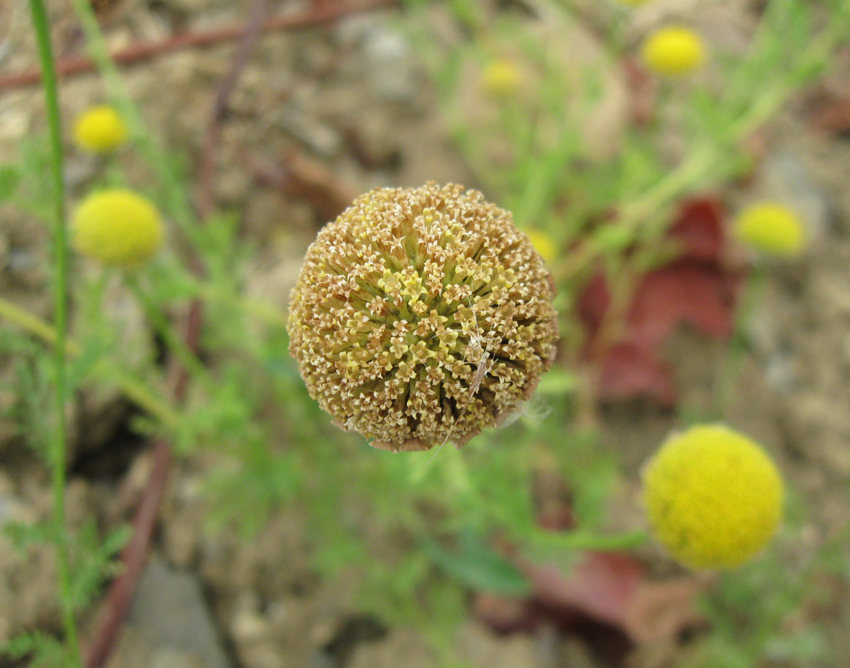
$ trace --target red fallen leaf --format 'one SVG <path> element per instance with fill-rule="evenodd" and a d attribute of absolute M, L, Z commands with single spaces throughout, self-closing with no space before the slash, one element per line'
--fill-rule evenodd
<path fill-rule="evenodd" d="M 522 559 L 518 565 L 531 582 L 533 589 L 532 598 L 548 608 L 570 610 L 597 621 L 620 627 L 624 626 L 626 609 L 640 582 L 645 576 L 645 567 L 639 562 L 626 554 L 610 552 L 588 552 L 580 562 L 574 566 L 566 578 L 555 565 L 537 566 Z"/>
<path fill-rule="evenodd" d="M 622 665 L 628 652 L 637 644 L 650 642 L 673 644 L 683 630 L 702 627 L 705 623 L 695 604 L 696 598 L 711 581 L 690 576 L 659 583 L 648 580 L 645 567 L 634 558 L 623 553 L 605 552 L 588 552 L 567 575 L 552 565 L 535 565 L 525 560 L 518 560 L 518 565 L 532 582 L 533 593 L 523 600 L 488 594 L 479 594 L 473 603 L 476 617 L 499 633 L 535 631 L 542 623 L 552 623 L 562 631 L 577 634 L 613 665 Z"/>
<path fill-rule="evenodd" d="M 657 400 L 662 406 L 671 407 L 675 405 L 677 395 L 671 367 L 665 362 L 656 358 L 653 351 L 642 348 L 632 343 L 622 343 L 614 346 L 608 351 L 599 375 L 599 387 L 604 389 L 604 397 L 612 399 L 623 399 L 640 395 L 650 396 Z"/>
<path fill-rule="evenodd" d="M 624 625 L 630 637 L 638 643 L 660 643 L 673 641 L 684 629 L 694 629 L 706 626 L 706 620 L 699 611 L 695 602 L 698 597 L 713 584 L 713 575 L 707 576 L 696 576 L 684 577 L 664 582 L 655 582 L 643 581 L 639 583 L 629 604 L 624 621 Z"/>
<path fill-rule="evenodd" d="M 715 198 L 690 198 L 681 205 L 677 220 L 668 231 L 668 236 L 681 245 L 682 252 L 678 259 L 684 258 L 709 262 L 721 262 L 725 247 L 725 237 L 723 223 L 725 212 L 721 202 Z"/>
<path fill-rule="evenodd" d="M 678 326 L 688 324 L 714 338 L 725 338 L 731 335 L 734 325 L 734 309 L 741 278 L 740 272 L 732 269 L 724 262 L 726 249 L 722 205 L 714 198 L 694 198 L 683 203 L 678 217 L 667 236 L 679 244 L 681 254 L 668 264 L 646 274 L 635 290 L 627 310 L 622 335 L 600 352 L 596 338 L 610 304 L 610 296 L 605 277 L 600 272 L 592 277 L 579 299 L 578 312 L 588 332 L 587 358 L 598 366 L 598 393 L 605 398 L 624 398 L 641 395 L 653 397 L 664 405 L 673 405 L 677 399 L 670 367 L 660 359 L 659 348 Z"/>
<path fill-rule="evenodd" d="M 734 327 L 733 313 L 735 292 L 738 279 L 717 266 L 703 265 L 687 260 L 678 260 L 666 266 L 651 272 L 645 276 L 635 295 L 627 317 L 629 339 L 641 347 L 655 348 L 669 336 L 677 325 L 686 323 L 715 338 L 725 338 L 731 335 Z"/>
<path fill-rule="evenodd" d="M 816 110 L 812 113 L 810 122 L 815 128 L 835 134 L 845 134 L 850 133 L 850 98 L 846 98 L 831 99 L 820 102 L 817 106 Z"/>

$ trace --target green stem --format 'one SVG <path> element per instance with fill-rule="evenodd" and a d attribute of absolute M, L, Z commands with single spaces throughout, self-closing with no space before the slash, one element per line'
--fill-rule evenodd
<path fill-rule="evenodd" d="M 755 265 L 745 285 L 744 292 L 736 314 L 733 333 L 728 344 L 724 349 L 724 357 L 720 365 L 720 372 L 717 378 L 717 385 L 714 395 L 714 419 L 722 420 L 727 417 L 734 398 L 735 384 L 740 375 L 740 368 L 748 351 L 748 330 L 759 307 L 763 302 L 762 298 L 767 281 L 766 265 L 760 263 Z"/>
<path fill-rule="evenodd" d="M 138 380 L 130 376 L 122 369 L 116 368 L 106 360 L 96 364 L 93 373 L 111 381 L 123 395 L 167 427 L 175 427 L 180 421 L 180 417 L 171 407 L 161 401 L 156 394 L 146 387 Z M 0 297 L 0 316 L 24 331 L 31 333 L 49 345 L 56 346 L 57 351 L 62 349 L 57 343 L 57 332 L 50 324 L 25 310 Z M 64 345 L 65 356 L 78 357 L 82 355 L 82 349 L 76 341 L 66 338 Z"/>
<path fill-rule="evenodd" d="M 629 550 L 646 544 L 650 539 L 647 533 L 643 531 L 637 531 L 611 535 L 597 534 L 586 531 L 579 530 L 564 533 L 538 532 L 533 539 L 540 547 L 561 550 L 577 550 L 612 551 Z"/>
<path fill-rule="evenodd" d="M 68 330 L 68 249 L 65 215 L 63 169 L 64 162 L 62 130 L 56 69 L 52 51 L 49 20 L 43 0 L 30 0 L 30 7 L 42 70 L 42 82 L 45 98 L 52 156 L 51 167 L 53 218 L 53 256 L 54 268 L 52 284 L 56 342 L 53 357 L 55 391 L 54 396 L 55 422 L 49 449 L 51 476 L 53 520 L 58 528 L 58 573 L 63 623 L 70 663 L 75 666 L 82 666 L 72 595 L 69 539 L 65 503 L 66 475 L 66 434 L 65 411 L 68 388 L 65 349 Z"/>
<path fill-rule="evenodd" d="M 159 306 L 139 284 L 135 276 L 129 275 L 126 278 L 126 284 L 136 299 L 141 305 L 148 319 L 154 327 L 154 331 L 159 335 L 171 351 L 185 368 L 195 375 L 201 377 L 208 377 L 208 372 L 197 356 L 175 332 Z"/>
<path fill-rule="evenodd" d="M 142 116 L 129 93 L 118 69 L 111 57 L 90 0 L 73 0 L 74 8 L 83 28 L 89 53 L 107 84 L 114 104 L 127 124 L 130 134 L 150 165 L 155 169 L 162 188 L 162 195 L 168 211 L 184 232 L 193 242 L 198 242 L 196 218 L 187 198 L 179 177 L 170 159 L 146 129 Z"/>

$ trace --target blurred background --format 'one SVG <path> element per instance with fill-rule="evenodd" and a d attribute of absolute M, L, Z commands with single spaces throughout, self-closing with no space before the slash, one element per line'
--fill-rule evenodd
<path fill-rule="evenodd" d="M 67 504 L 74 549 L 82 643 L 90 648 L 113 618 L 118 630 L 102 665 L 133 668 L 662 667 L 847 666 L 850 439 L 850 93 L 847 0 L 643 0 L 313 0 L 52 0 L 49 4 L 67 149 L 64 173 L 70 211 L 89 192 L 108 186 L 129 186 L 156 201 L 167 228 L 165 248 L 132 277 L 77 255 L 72 264 Z M 478 436 L 461 450 L 393 454 L 372 449 L 363 436 L 338 431 L 310 398 L 287 351 L 286 306 L 308 244 L 358 195 L 378 186 L 415 187 L 429 181 L 464 184 L 509 211 L 546 261 L 557 285 L 561 335 L 558 361 L 517 423 Z M 699 422 L 725 421 L 765 446 L 787 479 L 786 521 L 761 558 L 731 573 L 689 573 L 645 535 L 639 469 L 672 431 Z M 43 450 L 51 385 L 46 359 L 50 335 L 4 306 L 0 331 L 0 642 L 36 631 L 61 636 L 52 539 L 44 530 L 52 508 Z M 51 320 L 47 123 L 27 3 L 0 0 L 0 299 L 39 319 Z M 89 107 L 111 103 L 128 127 L 129 141 L 108 155 L 88 151 L 73 138 L 74 123 Z M 761 202 L 778 204 L 795 219 L 801 241 L 789 245 L 742 233 L 741 214 Z M 132 557 L 144 564 L 127 617 L 116 615 L 108 589 Z M 89 62 L 83 16 L 96 17 L 119 77 Z M 688 33 L 685 41 L 648 48 L 649 39 L 671 25 Z M 190 352 L 181 341 L 192 305 L 203 304 Z M 0 666 L 30 665 L 33 655 L 25 648 L 0 659 Z M 174 359 L 188 368 L 185 389 L 174 394 Z M 146 502 L 156 509 L 147 526 L 134 513 Z M 148 526 L 150 544 L 131 542 Z"/>

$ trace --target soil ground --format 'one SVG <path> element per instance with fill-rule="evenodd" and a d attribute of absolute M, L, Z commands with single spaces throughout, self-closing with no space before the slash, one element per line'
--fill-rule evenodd
<path fill-rule="evenodd" d="M 262 35 L 232 97 L 217 154 L 216 197 L 218 206 L 239 211 L 243 234 L 261 248 L 252 281 L 256 295 L 284 309 L 304 248 L 327 217 L 309 198 L 262 182 L 252 173 L 251 164 L 278 166 L 294 152 L 308 157 L 354 194 L 378 185 L 415 186 L 429 180 L 477 185 L 450 141 L 439 106 L 412 45 L 395 21 L 396 8 L 353 15 L 324 27 Z M 750 330 L 752 349 L 745 359 L 728 416 L 729 422 L 771 447 L 805 512 L 795 549 L 787 554 L 792 574 L 843 533 L 850 510 L 850 193 L 850 140 L 812 128 L 805 94 L 788 106 L 770 132 L 770 148 L 753 182 L 723 190 L 729 205 L 776 196 L 797 207 L 806 218 L 812 244 L 802 259 L 770 266 L 764 294 Z M 339 583 L 317 580 L 310 565 L 302 517 L 296 509 L 282 509 L 250 543 L 227 531 L 211 536 L 202 531 L 205 503 L 198 490 L 209 463 L 202 453 L 181 462 L 172 480 L 145 578 L 112 667 L 385 667 L 431 665 L 427 642 L 415 630 L 389 628 L 349 607 Z M 108 527 L 128 516 L 151 464 L 148 447 L 128 431 L 128 407 L 114 395 L 93 393 L 81 398 L 75 423 L 80 442 L 71 462 L 71 522 L 93 515 Z M 128 85 L 147 122 L 193 168 L 197 166 L 212 100 L 234 56 L 233 42 L 161 55 L 123 68 Z M 252 3 L 220 0 L 119 0 L 101 3 L 110 45 L 115 49 L 244 20 Z M 0 207 L 0 289 L 5 297 L 47 318 L 47 232 L 41 224 L 10 207 Z M 52 559 L 46 551 L 18 557 L 4 542 L 0 551 L 0 640 L 31 626 L 56 629 Z M 600 666 L 575 639 L 561 639 L 555 663 L 540 662 L 542 637 L 518 634 L 501 638 L 471 618 L 459 631 L 458 656 L 472 666 Z M 620 402 L 603 408 L 605 445 L 620 452 L 624 484 L 632 497 L 641 464 L 677 422 L 677 416 L 645 402 Z M 50 510 L 45 470 L 0 421 L 0 521 L 44 519 Z M 667 351 L 677 370 L 682 405 L 697 409 L 708 405 L 718 345 L 682 331 Z M 0 164 L 16 161 L 23 137 L 46 128 L 40 90 L 20 87 L 0 92 Z M 824 630 L 832 664 L 813 659 L 809 665 L 850 665 L 848 580 L 830 573 L 831 598 L 786 624 L 815 624 Z M 743 0 L 723 2 L 711 17 L 694 2 L 668 0 L 638 10 L 636 26 L 650 26 L 671 15 L 693 21 L 716 36 L 739 29 L 751 10 Z M 25 3 L 0 0 L 0 72 L 22 71 L 36 65 Z M 106 96 L 103 84 L 95 74 L 80 74 L 63 81 L 63 110 L 69 119 Z M 60 57 L 80 53 L 83 42 L 67 2 L 50 2 Z M 99 167 L 92 159 L 71 153 L 66 173 L 72 196 L 78 195 Z M 845 69 L 828 76 L 820 90 L 842 95 L 848 86 Z M 274 13 L 297 9 L 293 3 L 272 2 Z M 144 165 L 131 165 L 129 178 L 144 178 Z M 119 294 L 109 308 L 121 309 Z"/>

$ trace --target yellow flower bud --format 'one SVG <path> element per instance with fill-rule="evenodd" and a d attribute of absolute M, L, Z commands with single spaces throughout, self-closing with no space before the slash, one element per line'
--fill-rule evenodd
<path fill-rule="evenodd" d="M 787 207 L 777 203 L 765 202 L 750 206 L 740 213 L 734 223 L 734 233 L 737 238 L 751 246 L 766 253 L 781 256 L 792 256 L 798 254 L 805 245 L 805 231 L 801 221 L 794 212 Z"/>
<path fill-rule="evenodd" d="M 531 241 L 535 249 L 547 263 L 551 263 L 555 258 L 557 254 L 557 249 L 555 243 L 549 235 L 537 229 L 532 229 L 527 231 L 527 235 Z"/>
<path fill-rule="evenodd" d="M 162 244 L 164 233 L 159 211 L 148 199 L 130 190 L 116 188 L 97 192 L 88 196 L 76 209 L 73 220 L 73 245 L 77 251 L 94 258 L 105 264 L 130 269 L 136 268 L 149 260 Z"/>
<path fill-rule="evenodd" d="M 648 463 L 643 474 L 645 506 L 653 533 L 677 560 L 692 569 L 733 568 L 751 558 L 765 546 L 774 534 L 782 515 L 783 484 L 778 470 L 765 451 L 747 437 L 722 425 L 703 425 L 671 436 Z"/>
<path fill-rule="evenodd" d="M 97 106 L 89 109 L 79 116 L 75 123 L 73 133 L 76 144 L 83 150 L 98 153 L 109 153 L 125 142 L 127 138 L 127 130 L 122 120 L 113 108 L 108 106 Z"/>
<path fill-rule="evenodd" d="M 642 58 L 647 67 L 660 75 L 669 76 L 678 76 L 690 73 L 701 66 L 705 58 L 705 49 L 704 44 L 700 36 L 690 29 L 680 26 L 670 26 L 661 29 L 650 35 L 644 43 L 642 51 Z"/>
<path fill-rule="evenodd" d="M 492 97 L 503 99 L 514 97 L 519 91 L 522 80 L 522 74 L 518 66 L 512 61 L 508 59 L 498 59 L 488 64 L 482 74 L 482 85 L 485 92 Z"/>

